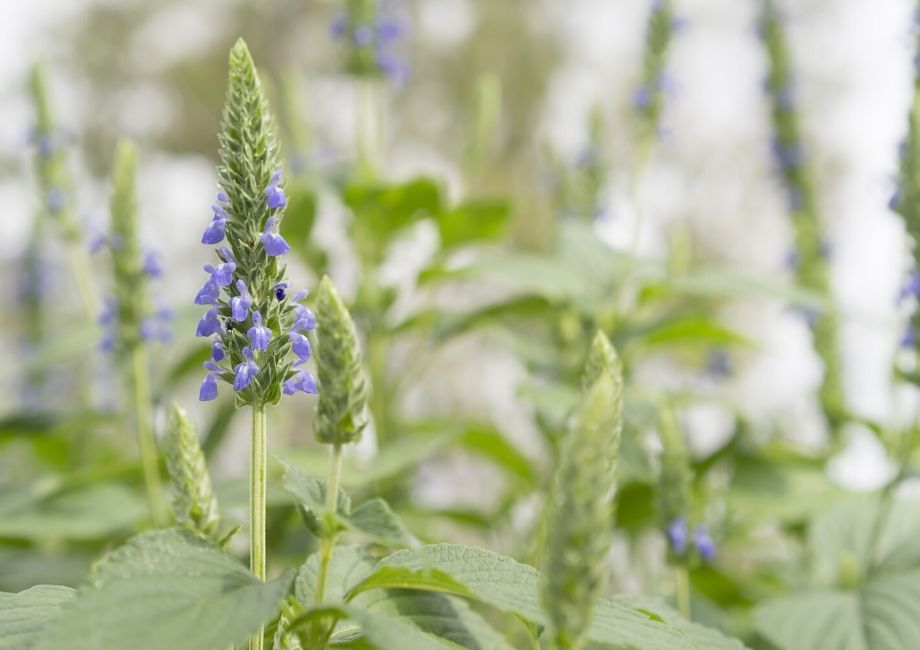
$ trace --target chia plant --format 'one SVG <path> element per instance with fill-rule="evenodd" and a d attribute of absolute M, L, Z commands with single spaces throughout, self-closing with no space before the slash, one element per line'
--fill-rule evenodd
<path fill-rule="evenodd" d="M 653 0 L 648 18 L 646 30 L 645 48 L 643 57 L 640 84 L 633 94 L 633 105 L 639 119 L 640 168 L 648 154 L 650 147 L 659 134 L 660 125 L 669 83 L 666 68 L 668 53 L 674 33 L 681 27 L 682 23 L 675 14 L 671 0 Z"/>
<path fill-rule="evenodd" d="M 137 233 L 137 211 L 135 187 L 136 149 L 130 141 L 121 141 L 116 148 L 112 171 L 111 224 L 109 245 L 111 256 L 114 295 L 107 299 L 105 309 L 98 321 L 107 330 L 101 347 L 112 351 L 127 375 L 132 397 L 133 427 L 137 435 L 146 490 L 151 517 L 156 526 L 164 524 L 162 513 L 162 492 L 159 475 L 157 446 L 153 426 L 150 387 L 150 366 L 145 341 L 155 337 L 163 337 L 167 327 L 168 311 L 153 309 L 148 289 L 148 282 L 151 276 L 158 277 L 160 270 L 151 258 L 142 256 Z"/>
<path fill-rule="evenodd" d="M 556 210 L 559 215 L 565 218 L 573 218 L 589 222 L 602 217 L 606 209 L 605 198 L 603 194 L 610 168 L 605 140 L 604 122 L 601 107 L 595 106 L 589 114 L 587 121 L 588 141 L 578 154 L 573 163 L 564 163 L 558 160 L 554 161 L 555 193 Z"/>
<path fill-rule="evenodd" d="M 29 138 L 35 152 L 35 172 L 41 194 L 42 215 L 56 224 L 67 250 L 70 268 L 75 281 L 86 317 L 90 321 L 96 317 L 96 294 L 87 250 L 83 245 L 83 234 L 75 213 L 74 189 L 68 165 L 68 149 L 72 136 L 55 124 L 44 68 L 41 64 L 34 64 L 30 74 L 29 83 L 36 119 Z"/>
<path fill-rule="evenodd" d="M 408 67 L 399 54 L 400 47 L 408 33 L 409 23 L 401 0 L 345 0 L 343 9 L 333 18 L 330 28 L 333 37 L 344 44 L 344 71 L 356 81 L 355 89 L 357 124 L 356 133 L 356 158 L 358 172 L 369 179 L 375 177 L 380 166 L 384 143 L 384 109 L 380 95 L 379 81 L 386 79 L 403 86 L 408 78 Z"/>
<path fill-rule="evenodd" d="M 581 401 L 572 416 L 567 434 L 563 440 L 554 493 L 554 501 L 550 503 L 549 537 L 547 541 L 543 600 L 552 628 L 550 647 L 559 650 L 580 648 L 595 605 L 603 592 L 606 573 L 604 569 L 605 558 L 613 539 L 613 508 L 616 486 L 616 469 L 622 424 L 622 370 L 614 349 L 604 334 L 598 331 L 594 339 L 583 377 L 584 388 Z"/>
<path fill-rule="evenodd" d="M 695 561 L 709 562 L 715 557 L 716 548 L 706 525 L 702 523 L 697 524 L 691 533 L 691 519 L 693 515 L 691 496 L 692 471 L 684 436 L 671 410 L 665 407 L 660 416 L 660 431 L 662 448 L 661 463 L 658 485 L 658 515 L 659 523 L 668 543 L 667 560 L 674 569 L 677 607 L 684 616 L 690 617 L 690 595 L 688 569 Z"/>
<path fill-rule="evenodd" d="M 778 172 L 786 193 L 787 209 L 793 228 L 795 248 L 794 265 L 796 279 L 802 286 L 818 293 L 831 303 L 833 298 L 830 280 L 829 247 L 823 236 L 819 208 L 799 123 L 798 108 L 791 58 L 785 37 L 783 20 L 775 0 L 762 0 L 762 10 L 758 29 L 767 57 L 769 71 L 764 85 L 770 105 L 770 113 L 773 132 L 772 149 Z M 825 371 L 819 391 L 819 400 L 832 437 L 837 438 L 840 427 L 845 419 L 845 401 L 842 384 L 838 317 L 832 308 L 817 314 L 807 313 L 815 349 L 824 364 Z"/>
<path fill-rule="evenodd" d="M 914 30 L 917 41 L 913 80 L 913 95 L 908 118 L 908 130 L 899 150 L 899 167 L 896 190 L 888 206 L 901 217 L 910 241 L 911 269 L 906 279 L 899 298 L 899 303 L 911 297 L 913 301 L 910 318 L 901 339 L 901 347 L 918 351 L 920 327 L 920 309 L 916 309 L 916 300 L 920 295 L 920 212 L 920 29 L 915 25 Z M 913 368 L 914 374 L 903 373 L 916 382 L 920 382 L 920 377 Z"/>
<path fill-rule="evenodd" d="M 305 333 L 316 328 L 316 320 L 310 309 L 300 303 L 308 296 L 305 290 L 290 296 L 285 267 L 280 259 L 291 248 L 277 231 L 286 203 L 274 126 L 268 103 L 250 53 L 241 38 L 230 52 L 228 86 L 219 140 L 221 165 L 217 168 L 220 188 L 212 208 L 212 218 L 202 237 L 202 244 L 219 245 L 216 265 L 204 265 L 208 278 L 194 302 L 210 307 L 198 324 L 196 336 L 212 338 L 212 357 L 204 366 L 210 371 L 200 386 L 199 399 L 207 401 L 217 398 L 219 381 L 232 385 L 237 407 L 249 406 L 252 413 L 250 463 L 250 569 L 263 582 L 266 576 L 265 533 L 266 488 L 267 407 L 278 403 L 283 395 L 317 392 L 314 377 L 300 367 L 312 357 L 312 347 Z M 262 633 L 251 638 L 250 648 L 262 650 Z"/>
<path fill-rule="evenodd" d="M 170 409 L 167 431 L 167 465 L 171 481 L 174 517 L 177 523 L 201 535 L 213 538 L 220 524 L 220 518 L 217 499 L 212 487 L 204 454 L 201 448 L 196 430 L 185 411 L 176 403 Z"/>

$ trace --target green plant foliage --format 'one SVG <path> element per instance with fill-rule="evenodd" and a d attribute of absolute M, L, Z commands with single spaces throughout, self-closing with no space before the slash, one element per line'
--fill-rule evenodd
<path fill-rule="evenodd" d="M 920 531 L 915 499 L 896 501 L 890 509 L 881 508 L 875 499 L 860 498 L 847 501 L 827 511 L 812 523 L 809 534 L 811 577 L 810 585 L 798 593 L 769 601 L 758 608 L 755 617 L 758 631 L 781 650 L 819 650 L 844 647 L 857 649 L 888 650 L 912 647 L 920 641 L 920 553 L 915 542 Z"/>
<path fill-rule="evenodd" d="M 42 633 L 48 622 L 56 616 L 63 605 L 73 597 L 74 591 L 67 587 L 52 585 L 38 585 L 18 593 L 0 593 L 0 650 L 30 650 Z"/>
<path fill-rule="evenodd" d="M 275 615 L 290 586 L 291 578 L 286 576 L 269 583 L 261 583 L 233 558 L 213 544 L 185 530 L 168 529 L 139 535 L 106 557 L 95 569 L 89 580 L 52 621 L 34 647 L 38 650 L 72 650 L 131 647 L 140 650 L 202 650 L 206 648 L 225 648 L 242 641 Z"/>
<path fill-rule="evenodd" d="M 170 410 L 167 432 L 167 464 L 171 480 L 173 509 L 177 523 L 205 536 L 213 536 L 216 532 L 220 522 L 217 499 L 212 487 L 204 455 L 201 448 L 196 430 L 185 411 L 177 404 L 173 404 Z"/>

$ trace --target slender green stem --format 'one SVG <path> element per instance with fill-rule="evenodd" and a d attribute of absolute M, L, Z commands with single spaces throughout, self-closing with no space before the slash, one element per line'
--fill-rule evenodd
<path fill-rule="evenodd" d="M 250 568 L 252 573 L 262 581 L 266 579 L 266 485 L 267 464 L 266 460 L 267 440 L 266 430 L 267 426 L 266 409 L 264 405 L 252 405 L 252 416 L 250 462 Z M 263 629 L 250 637 L 250 650 L 263 650 Z"/>
<path fill-rule="evenodd" d="M 334 516 L 337 512 L 337 501 L 341 472 L 341 445 L 335 443 L 331 450 L 329 473 L 329 477 L 326 488 L 326 510 L 327 520 L 334 521 Z M 321 603 L 324 597 L 329 567 L 331 562 L 337 535 L 334 525 L 329 530 L 325 529 L 320 552 L 320 564 L 317 577 L 315 596 L 316 603 Z"/>
<path fill-rule="evenodd" d="M 71 268 L 87 321 L 94 324 L 97 317 L 97 302 L 95 288 L 92 278 L 91 264 L 87 252 L 78 240 L 68 243 L 68 254 Z"/>
<path fill-rule="evenodd" d="M 675 579 L 676 599 L 677 608 L 679 612 L 685 619 L 690 620 L 691 614 L 691 601 L 689 575 L 686 566 L 679 565 L 674 568 Z"/>
<path fill-rule="evenodd" d="M 379 328 L 372 326 L 368 343 L 370 380 L 371 380 L 370 410 L 374 421 L 374 426 L 378 447 L 382 447 L 387 440 L 389 433 L 390 415 L 389 408 L 390 400 L 386 392 L 387 381 L 387 361 L 389 357 L 389 343 L 385 335 L 379 334 Z"/>
<path fill-rule="evenodd" d="M 358 171 L 361 176 L 367 178 L 374 178 L 380 166 L 380 159 L 382 151 L 382 133 L 383 125 L 382 108 L 378 100 L 377 81 L 362 78 L 356 81 L 356 139 Z"/>
<path fill-rule="evenodd" d="M 132 352 L 132 378 L 137 435 L 149 509 L 152 522 L 158 528 L 166 524 L 162 508 L 162 490 L 159 473 L 157 446 L 152 426 L 152 415 L 149 379 L 149 365 L 146 350 L 143 346 L 137 346 Z"/>

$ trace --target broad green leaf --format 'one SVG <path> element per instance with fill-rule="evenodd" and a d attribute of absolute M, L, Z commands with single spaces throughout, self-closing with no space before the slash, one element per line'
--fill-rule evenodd
<path fill-rule="evenodd" d="M 492 650 L 510 650 L 508 643 L 462 600 L 441 594 L 408 590 L 377 590 L 363 593 L 351 602 L 352 611 L 363 610 L 375 614 L 398 618 L 420 630 L 463 648 L 488 648 Z M 325 602 L 342 602 L 350 586 L 357 585 L 374 570 L 376 561 L 359 546 L 337 546 L 334 551 L 327 578 Z M 316 576 L 319 560 L 318 554 L 313 554 L 299 570 L 295 583 L 295 596 L 303 606 L 314 604 Z M 353 629 L 347 624 L 340 621 L 334 638 L 346 637 Z"/>
<path fill-rule="evenodd" d="M 68 587 L 53 585 L 38 585 L 17 593 L 0 593 L 0 650 L 30 650 L 49 621 L 59 613 L 61 606 L 73 597 L 74 590 Z"/>
<path fill-rule="evenodd" d="M 753 345 L 749 339 L 707 317 L 690 315 L 666 319 L 647 328 L 639 335 L 642 345 L 649 347 L 655 347 L 680 344 L 696 344 L 710 346 L 736 346 L 741 345 L 748 346 Z"/>
<path fill-rule="evenodd" d="M 665 279 L 658 283 L 650 283 L 642 290 L 645 298 L 660 298 L 672 295 L 707 298 L 741 298 L 748 299 L 753 296 L 779 300 L 806 307 L 820 309 L 826 305 L 826 301 L 817 293 L 803 289 L 792 284 L 743 273 L 730 269 L 703 269 L 684 275 Z"/>
<path fill-rule="evenodd" d="M 144 500 L 132 490 L 118 483 L 100 483 L 65 491 L 57 492 L 47 497 L 3 499 L 0 503 L 0 536 L 4 537 L 34 540 L 89 540 L 101 538 L 131 529 L 147 512 Z"/>
<path fill-rule="evenodd" d="M 65 607 L 48 627 L 35 647 L 40 650 L 97 650 L 101 648 L 130 648 L 134 650 L 220 650 L 242 642 L 276 614 L 290 587 L 291 580 L 288 576 L 263 584 L 234 558 L 221 551 L 216 545 L 185 530 L 167 529 L 140 534 L 107 556 L 96 568 L 89 581 Z"/>
<path fill-rule="evenodd" d="M 441 213 L 437 219 L 442 248 L 446 249 L 473 241 L 486 241 L 499 239 L 505 231 L 510 214 L 510 205 L 507 201 L 495 200 L 473 200 L 462 203 L 449 211 Z"/>
<path fill-rule="evenodd" d="M 333 617 L 339 621 L 330 642 L 333 647 L 358 650 L 448 650 L 454 647 L 433 636 L 427 634 L 401 619 L 374 612 L 347 606 L 335 605 L 324 605 L 311 608 L 297 620 L 298 627 L 328 620 Z M 357 628 L 345 621 L 353 621 L 357 623 L 363 636 L 356 637 Z"/>
<path fill-rule="evenodd" d="M 279 459 L 285 469 L 284 480 L 284 487 L 290 493 L 302 504 L 307 526 L 314 535 L 319 535 L 321 530 L 322 514 L 325 510 L 327 494 L 326 483 L 305 470 L 284 459 Z M 347 515 L 351 508 L 351 500 L 343 490 L 339 489 L 337 497 L 337 515 L 342 516 Z"/>
<path fill-rule="evenodd" d="M 459 442 L 465 449 L 489 459 L 513 476 L 528 485 L 533 484 L 536 479 L 532 462 L 508 441 L 502 433 L 493 427 L 471 423 L 460 432 Z"/>
<path fill-rule="evenodd" d="M 815 520 L 809 530 L 809 545 L 812 562 L 812 586 L 801 593 L 775 599 L 760 606 L 754 613 L 757 630 L 772 643 L 783 650 L 896 650 L 920 647 L 920 550 L 916 541 L 920 535 L 920 505 L 915 498 L 895 502 L 887 513 L 879 508 L 878 499 L 858 497 L 833 507 Z"/>
<path fill-rule="evenodd" d="M 382 560 L 372 574 L 350 589 L 348 598 L 353 599 L 363 593 L 375 589 L 415 589 L 446 593 L 479 601 L 503 611 L 516 614 L 530 621 L 545 625 L 546 621 L 539 595 L 541 575 L 534 569 L 506 557 L 484 550 L 465 546 L 442 544 L 398 552 Z M 619 648 L 641 650 L 673 650 L 704 647 L 691 640 L 686 632 L 645 607 L 636 608 L 614 600 L 601 600 L 588 633 L 589 640 Z M 741 643 L 713 633 L 719 642 L 706 648 L 743 648 Z"/>

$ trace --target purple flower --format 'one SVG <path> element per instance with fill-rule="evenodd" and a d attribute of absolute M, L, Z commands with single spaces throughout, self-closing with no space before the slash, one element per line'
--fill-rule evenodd
<path fill-rule="evenodd" d="M 244 356 L 244 361 L 238 364 L 234 368 L 235 377 L 233 384 L 234 390 L 239 391 L 243 390 L 248 387 L 254 377 L 259 372 L 259 368 L 254 362 L 252 352 L 249 347 L 245 347 L 242 352 Z"/>
<path fill-rule="evenodd" d="M 291 247 L 280 234 L 272 232 L 277 220 L 273 217 L 267 220 L 265 228 L 260 240 L 268 256 L 273 257 L 283 255 L 290 251 Z"/>
<path fill-rule="evenodd" d="M 900 346 L 903 348 L 910 348 L 914 347 L 917 339 L 916 337 L 916 333 L 911 323 L 908 323 L 907 327 L 902 335 L 900 342 Z"/>
<path fill-rule="evenodd" d="M 285 207 L 287 202 L 284 190 L 278 186 L 281 179 L 281 170 L 276 170 L 271 177 L 269 184 L 264 191 L 269 208 L 276 209 Z"/>
<path fill-rule="evenodd" d="M 900 201 L 900 193 L 897 189 L 892 195 L 889 200 L 888 204 L 888 208 L 892 211 L 896 211 L 899 205 Z"/>
<path fill-rule="evenodd" d="M 222 190 L 221 190 L 217 193 L 216 197 L 218 201 L 224 204 L 228 204 L 229 202 L 229 198 L 227 194 Z"/>
<path fill-rule="evenodd" d="M 64 209 L 67 197 L 65 191 L 59 188 L 52 187 L 47 191 L 46 200 L 48 210 L 53 213 L 57 213 Z"/>
<path fill-rule="evenodd" d="M 212 343 L 212 353 L 211 357 L 213 361 L 217 362 L 221 361 L 226 357 L 225 352 L 219 339 L 215 339 Z"/>
<path fill-rule="evenodd" d="M 154 252 L 150 251 L 145 254 L 143 262 L 143 270 L 146 275 L 151 278 L 158 278 L 162 277 L 163 271 L 162 265 L 160 263 L 158 255 Z"/>
<path fill-rule="evenodd" d="M 194 304 L 201 305 L 216 305 L 219 297 L 220 289 L 212 280 L 208 280 L 205 284 L 199 291 L 194 300 Z"/>
<path fill-rule="evenodd" d="M 87 239 L 87 250 L 92 255 L 100 251 L 107 243 L 107 239 L 105 234 L 91 227 L 91 232 Z"/>
<path fill-rule="evenodd" d="M 908 275 L 907 281 L 905 283 L 900 292 L 897 300 L 898 304 L 911 297 L 920 297 L 920 273 L 913 269 Z"/>
<path fill-rule="evenodd" d="M 225 235 L 226 218 L 220 218 L 216 213 L 211 222 L 204 232 L 201 241 L 201 243 L 210 245 L 218 243 L 224 239 Z"/>
<path fill-rule="evenodd" d="M 257 309 L 252 314 L 253 326 L 248 330 L 247 335 L 251 343 L 253 349 L 263 351 L 267 350 L 271 337 L 271 330 L 263 325 L 261 314 Z"/>
<path fill-rule="evenodd" d="M 289 335 L 292 345 L 292 349 L 299 359 L 294 365 L 300 365 L 309 361 L 312 354 L 312 349 L 308 338 L 305 336 L 295 331 L 290 333 Z"/>
<path fill-rule="evenodd" d="M 221 325 L 216 308 L 210 308 L 202 317 L 198 324 L 196 332 L 196 336 L 202 337 L 206 337 L 221 331 Z"/>
<path fill-rule="evenodd" d="M 693 543 L 700 557 L 705 561 L 709 561 L 713 559 L 716 553 L 715 543 L 711 537 L 706 526 L 702 524 L 695 529 Z"/>
<path fill-rule="evenodd" d="M 231 314 L 231 318 L 235 321 L 240 322 L 246 320 L 252 301 L 246 283 L 241 279 L 237 281 L 236 286 L 239 292 L 239 296 L 235 296 L 230 300 Z"/>
<path fill-rule="evenodd" d="M 283 301 L 286 297 L 286 290 L 290 284 L 286 282 L 281 282 L 274 285 L 273 292 L 276 298 L 279 302 Z"/>
<path fill-rule="evenodd" d="M 316 326 L 316 320 L 314 315 L 309 308 L 301 305 L 298 305 L 295 312 L 295 321 L 292 327 L 292 332 L 298 332 L 302 330 L 313 330 Z"/>
<path fill-rule="evenodd" d="M 217 376 L 215 373 L 210 373 L 205 377 L 200 386 L 199 395 L 199 401 L 210 401 L 215 399 L 218 395 Z"/>
<path fill-rule="evenodd" d="M 715 378 L 728 377 L 731 373 L 731 360 L 727 352 L 722 349 L 715 349 L 710 351 L 708 358 L 706 369 L 707 374 Z"/>
<path fill-rule="evenodd" d="M 372 44 L 373 40 L 373 31 L 369 26 L 363 25 L 356 28 L 353 35 L 355 44 L 364 47 Z"/>
<path fill-rule="evenodd" d="M 113 324 L 117 308 L 117 300 L 113 297 L 109 296 L 104 299 L 103 309 L 98 318 L 97 323 L 102 326 Z"/>
<path fill-rule="evenodd" d="M 303 371 L 299 371 L 293 376 L 284 382 L 283 387 L 284 394 L 288 395 L 292 395 L 298 392 L 302 392 L 314 395 L 317 391 L 316 381 L 310 373 Z"/>
<path fill-rule="evenodd" d="M 233 274 L 236 269 L 236 264 L 233 262 L 225 262 L 215 267 L 210 264 L 204 265 L 203 269 L 207 272 L 211 274 L 210 282 L 219 287 L 225 287 L 230 285 L 233 278 Z"/>
<path fill-rule="evenodd" d="M 669 542 L 673 549 L 679 554 L 684 553 L 687 547 L 689 534 L 687 520 L 681 516 L 674 519 L 666 528 L 666 534 Z"/>
<path fill-rule="evenodd" d="M 344 37 L 347 27 L 347 18 L 344 12 L 340 12 L 335 15 L 330 23 L 330 33 L 334 39 L 340 39 Z"/>

